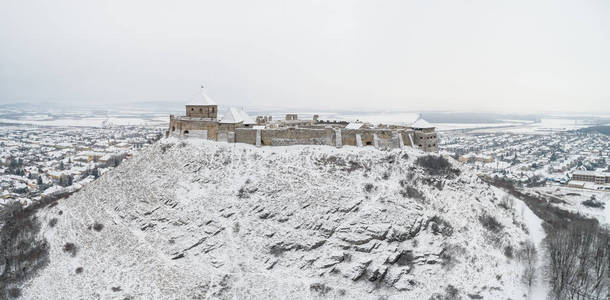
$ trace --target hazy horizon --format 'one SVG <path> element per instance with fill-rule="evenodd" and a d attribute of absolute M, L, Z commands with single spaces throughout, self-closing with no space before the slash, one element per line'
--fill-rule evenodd
<path fill-rule="evenodd" d="M 317 1 L 290 3 L 279 1 L 252 2 L 244 1 L 183 1 L 170 5 L 164 2 L 146 1 L 92 3 L 73 0 L 53 2 L 8 0 L 4 3 L 0 18 L 0 104 L 23 102 L 32 104 L 53 103 L 108 106 L 142 102 L 183 104 L 196 95 L 201 84 L 205 84 L 207 94 L 219 104 L 246 107 L 279 107 L 292 109 L 504 112 L 515 113 L 610 113 L 610 27 L 610 3 L 602 1 L 433 1 L 390 1 L 381 3 L 364 1 Z"/>
<path fill-rule="evenodd" d="M 352 115 L 387 116 L 391 119 L 404 114 L 420 114 L 424 119 L 440 123 L 492 123 L 501 120 L 533 120 L 541 118 L 550 118 L 592 120 L 602 121 L 603 124 L 610 124 L 610 113 L 606 112 L 517 112 L 495 111 L 451 110 L 435 110 L 381 109 L 377 108 L 371 109 L 329 109 L 314 107 L 256 106 L 258 105 L 242 106 L 219 103 L 219 111 L 221 115 L 230 107 L 238 107 L 254 115 L 273 115 L 280 118 L 287 113 L 297 113 L 301 117 L 309 118 L 315 113 L 327 119 L 333 119 L 333 116 Z M 155 115 L 184 114 L 184 103 L 180 102 L 138 102 L 114 104 L 104 103 L 98 104 L 87 103 L 83 104 L 73 103 L 49 103 L 41 102 L 37 103 L 27 102 L 4 104 L 0 103 L 0 109 L 15 109 L 18 113 L 15 117 L 23 117 L 27 115 L 62 114 L 68 113 L 71 117 L 75 112 L 82 112 L 88 115 L 92 113 L 102 114 L 125 115 L 129 116 L 135 113 L 145 115 Z"/>

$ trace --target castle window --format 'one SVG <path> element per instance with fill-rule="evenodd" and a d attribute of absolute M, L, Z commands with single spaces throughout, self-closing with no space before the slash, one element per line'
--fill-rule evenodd
<path fill-rule="evenodd" d="M 191 108 L 191 111 L 194 111 L 194 108 Z"/>
<path fill-rule="evenodd" d="M 184 134 L 189 134 L 189 132 L 190 131 L 186 130 L 185 129 Z"/>
<path fill-rule="evenodd" d="M 201 108 L 200 109 L 200 113 L 203 112 Z"/>
<path fill-rule="evenodd" d="M 175 131 L 175 126 L 172 126 L 172 132 Z"/>
<path fill-rule="evenodd" d="M 368 142 L 367 140 L 366 145 L 372 145 L 372 144 L 369 140 Z"/>

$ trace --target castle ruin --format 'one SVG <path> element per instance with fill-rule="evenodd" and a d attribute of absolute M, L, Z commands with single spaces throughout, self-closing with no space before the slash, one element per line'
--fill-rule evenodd
<path fill-rule="evenodd" d="M 351 123 L 336 121 L 320 121 L 317 114 L 310 120 L 299 120 L 297 114 L 286 114 L 285 120 L 275 120 L 270 116 L 259 116 L 254 120 L 243 110 L 231 107 L 226 110 L 219 120 L 218 115 L 218 105 L 206 95 L 202 88 L 198 99 L 186 105 L 186 116 L 178 116 L 170 115 L 170 124 L 165 136 L 192 137 L 232 143 L 244 143 L 259 146 L 312 145 L 326 145 L 340 147 L 345 145 L 358 147 L 371 146 L 378 148 L 397 148 L 408 146 L 420 149 L 427 152 L 438 152 L 438 139 L 434 126 L 420 118 L 409 126 L 393 125 L 374 125 L 366 123 Z"/>

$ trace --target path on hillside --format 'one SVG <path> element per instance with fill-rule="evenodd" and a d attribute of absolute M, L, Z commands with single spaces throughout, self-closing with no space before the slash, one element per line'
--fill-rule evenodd
<path fill-rule="evenodd" d="M 515 204 L 514 208 L 516 213 L 521 214 L 528 229 L 528 234 L 531 240 L 534 244 L 536 248 L 538 258 L 536 262 L 536 278 L 533 284 L 530 288 L 528 299 L 536 300 L 543 299 L 547 299 L 549 289 L 548 284 L 544 279 L 544 275 L 546 251 L 543 245 L 543 241 L 546 236 L 546 234 L 542 226 L 543 221 L 536 215 L 533 212 L 522 200 L 515 198 Z"/>

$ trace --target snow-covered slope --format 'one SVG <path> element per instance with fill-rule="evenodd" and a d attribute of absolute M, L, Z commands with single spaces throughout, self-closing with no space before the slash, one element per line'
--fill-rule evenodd
<path fill-rule="evenodd" d="M 422 153 L 409 148 L 384 151 L 368 148 L 309 146 L 258 148 L 248 145 L 189 140 L 164 139 L 57 205 L 39 212 L 44 236 L 50 243 L 50 264 L 23 285 L 22 292 L 25 299 L 149 299 L 232 298 L 239 299 L 366 298 L 425 299 L 434 295 L 500 299 L 526 297 L 527 288 L 519 282 L 523 266 L 516 259 L 505 256 L 506 246 L 516 250 L 528 238 L 519 214 L 498 206 L 500 193 L 478 179 L 474 173 L 462 168 L 460 174 L 433 175 L 413 162 Z M 495 228 L 482 226 L 483 215 L 500 222 Z M 64 251 L 65 243 L 74 243 L 76 251 Z M 59 219 L 54 228 L 46 225 L 51 218 Z"/>

